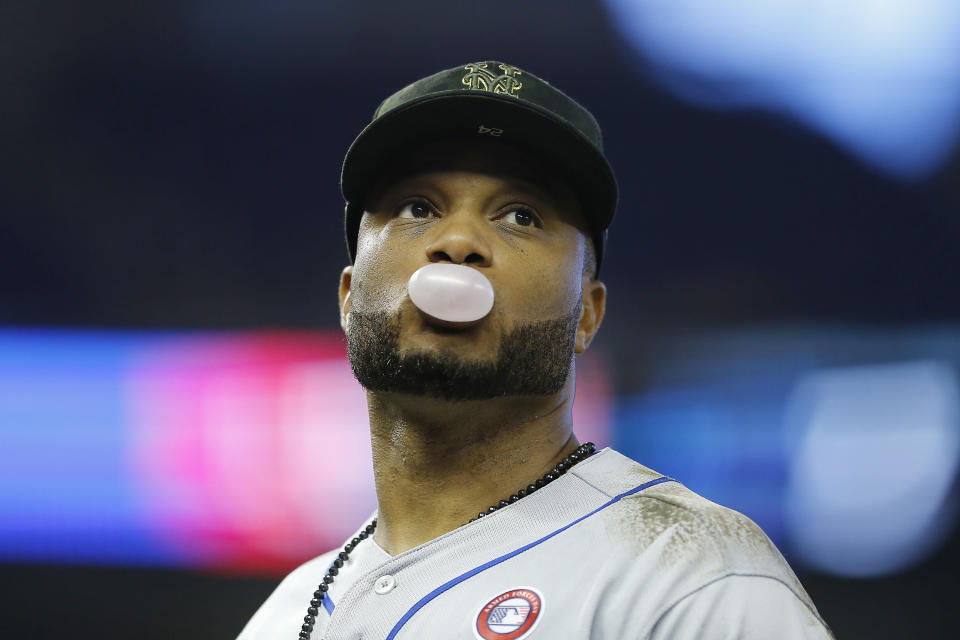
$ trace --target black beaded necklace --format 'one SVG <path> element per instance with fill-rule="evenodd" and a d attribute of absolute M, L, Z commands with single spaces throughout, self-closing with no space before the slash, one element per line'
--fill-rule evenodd
<path fill-rule="evenodd" d="M 298 640 L 308 640 L 315 624 L 319 609 L 332 583 L 352 551 L 360 542 L 372 535 L 376 528 L 377 520 L 373 519 L 358 535 L 348 542 L 334 560 L 310 601 Z M 592 455 L 596 449 L 595 443 L 587 442 L 580 446 L 556 465 L 552 470 L 525 488 L 522 488 L 505 500 L 501 500 L 473 518 L 468 523 L 490 514 L 523 498 L 548 484 L 563 474 L 578 462 Z"/>

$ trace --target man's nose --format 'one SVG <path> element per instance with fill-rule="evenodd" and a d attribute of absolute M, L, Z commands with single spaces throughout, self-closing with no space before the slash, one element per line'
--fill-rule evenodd
<path fill-rule="evenodd" d="M 490 266 L 492 262 L 492 250 L 483 228 L 485 218 L 465 211 L 448 216 L 437 225 L 435 237 L 431 240 L 426 248 L 427 258 L 432 262 L 449 262 L 457 264 L 468 264 L 480 267 Z"/>

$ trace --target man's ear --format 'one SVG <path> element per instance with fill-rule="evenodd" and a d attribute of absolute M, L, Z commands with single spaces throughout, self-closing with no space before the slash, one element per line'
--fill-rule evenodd
<path fill-rule="evenodd" d="M 584 353 L 598 331 L 605 313 L 606 289 L 604 283 L 586 275 L 583 277 L 582 304 L 580 319 L 578 325 L 575 346 L 575 353 Z"/>
<path fill-rule="evenodd" d="M 352 266 L 347 266 L 342 270 L 340 280 L 339 295 L 340 322 L 342 329 L 346 332 L 349 325 L 349 315 L 351 304 L 351 296 Z"/>

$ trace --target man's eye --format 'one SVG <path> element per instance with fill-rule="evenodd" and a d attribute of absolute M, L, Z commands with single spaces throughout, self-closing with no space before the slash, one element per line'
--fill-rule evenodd
<path fill-rule="evenodd" d="M 540 226 L 539 220 L 534 212 L 526 208 L 520 207 L 510 211 L 501 218 L 508 223 L 526 227 L 531 226 Z"/>
<path fill-rule="evenodd" d="M 432 215 L 433 212 L 430 206 L 421 202 L 411 202 L 404 205 L 398 212 L 397 217 L 404 218 L 426 218 Z"/>

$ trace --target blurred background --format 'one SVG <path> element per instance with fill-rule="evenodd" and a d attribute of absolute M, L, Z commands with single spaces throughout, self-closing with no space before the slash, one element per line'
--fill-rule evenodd
<path fill-rule="evenodd" d="M 950 0 L 777 0 L 527 0 L 523 2 L 174 0 L 161 3 L 47 1 L 0 6 L 0 609 L 6 638 L 233 638 L 287 570 L 342 541 L 374 507 L 363 394 L 348 371 L 334 293 L 346 259 L 337 173 L 343 154 L 382 98 L 420 76 L 474 60 L 501 59 L 548 79 L 596 113 L 623 192 L 602 271 L 611 296 L 599 340 L 580 363 L 576 419 L 580 438 L 613 447 L 758 521 L 785 553 L 838 638 L 949 637 L 958 587 L 957 485 L 960 456 L 960 267 L 960 5 Z"/>

